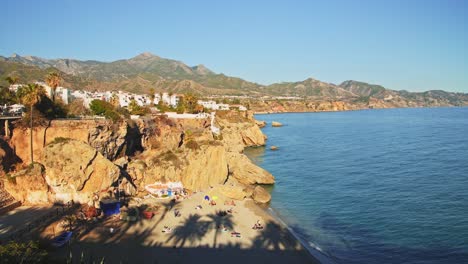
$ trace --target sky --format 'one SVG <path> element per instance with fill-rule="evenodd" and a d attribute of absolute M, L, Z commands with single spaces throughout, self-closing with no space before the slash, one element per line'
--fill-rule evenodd
<path fill-rule="evenodd" d="M 237 77 L 263 84 L 291 81 L 299 81 L 311 78 L 337 84 L 350 79 L 382 85 L 387 88 L 398 90 L 419 91 L 438 89 L 468 93 L 468 1 L 462 0 L 336 0 L 234 1 L 174 0 L 170 1 L 70 0 L 4 0 L 0 2 L 2 21 L 0 25 L 0 55 L 9 56 L 14 53 L 49 58 L 71 58 L 85 60 L 111 61 L 133 57 L 142 52 L 150 52 L 159 56 L 182 61 L 191 66 L 203 64 L 215 72 Z"/>

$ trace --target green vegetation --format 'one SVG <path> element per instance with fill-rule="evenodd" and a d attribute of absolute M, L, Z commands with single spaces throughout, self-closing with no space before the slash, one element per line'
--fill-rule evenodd
<path fill-rule="evenodd" d="M 19 89 L 18 93 L 22 103 L 30 107 L 30 114 L 29 112 L 30 118 L 30 155 L 31 163 L 32 165 L 34 161 L 33 158 L 33 109 L 34 105 L 38 103 L 41 100 L 45 93 L 44 88 L 36 84 L 28 84 L 28 85 Z"/>
<path fill-rule="evenodd" d="M 140 115 L 142 116 L 150 112 L 148 108 L 146 107 L 141 106 L 137 104 L 137 103 L 133 98 L 130 103 L 128 107 L 128 111 L 133 115 Z"/>
<path fill-rule="evenodd" d="M 120 115 L 116 110 L 112 104 L 102 100 L 93 100 L 90 104 L 90 108 L 93 113 L 93 114 L 97 115 L 104 116 L 109 119 L 110 119 L 115 122 L 119 121 L 121 119 Z"/>
<path fill-rule="evenodd" d="M 40 248 L 38 243 L 33 241 L 25 242 L 19 242 L 12 241 L 0 245 L 0 262 L 3 263 L 47 263 L 46 259 L 47 257 L 47 252 L 43 249 Z"/>
<path fill-rule="evenodd" d="M 57 71 L 51 71 L 53 72 L 49 72 L 49 73 L 46 77 L 46 82 L 52 89 L 52 94 L 51 92 L 52 97 L 52 101 L 55 102 L 55 98 L 56 92 L 57 87 L 59 86 L 62 79 L 60 75 Z"/>

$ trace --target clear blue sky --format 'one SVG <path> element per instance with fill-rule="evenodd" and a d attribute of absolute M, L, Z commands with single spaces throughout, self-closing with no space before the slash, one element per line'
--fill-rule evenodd
<path fill-rule="evenodd" d="M 33 0 L 7 0 L 1 2 L 0 45 L 0 55 L 9 56 L 13 53 L 51 58 L 70 58 L 109 61 L 132 57 L 146 50 L 162 57 L 180 60 L 189 65 L 203 64 L 214 71 L 264 84 L 285 81 L 299 81 L 311 77 L 327 82 L 338 83 L 350 79 L 380 84 L 388 88 L 415 91 L 434 89 L 468 92 L 468 1 L 458 0 L 393 0 L 383 1 L 379 0 L 277 1 L 202 1 L 163 1 Z"/>

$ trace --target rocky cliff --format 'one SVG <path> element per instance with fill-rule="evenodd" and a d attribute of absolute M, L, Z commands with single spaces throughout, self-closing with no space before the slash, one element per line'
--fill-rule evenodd
<path fill-rule="evenodd" d="M 274 178 L 271 174 L 255 165 L 242 153 L 245 147 L 264 145 L 266 139 L 250 113 L 244 113 L 228 111 L 218 113 L 215 124 L 221 131 L 221 135 L 215 135 L 211 132 L 210 119 L 171 119 L 161 116 L 114 124 L 102 121 L 87 120 L 53 121 L 46 127 L 35 127 L 33 134 L 33 142 L 35 161 L 43 164 L 43 170 L 33 176 L 14 175 L 18 181 L 32 177 L 39 183 L 40 191 L 34 186 L 18 184 L 9 186 L 11 191 L 19 194 L 17 199 L 29 203 L 67 201 L 71 200 L 82 203 L 91 203 L 97 194 L 104 193 L 118 186 L 130 195 L 146 195 L 144 187 L 157 181 L 181 181 L 188 190 L 197 191 L 213 188 L 223 195 L 236 199 L 252 196 L 255 184 L 274 184 Z M 10 142 L 16 154 L 27 164 L 29 163 L 29 128 L 15 128 Z"/>

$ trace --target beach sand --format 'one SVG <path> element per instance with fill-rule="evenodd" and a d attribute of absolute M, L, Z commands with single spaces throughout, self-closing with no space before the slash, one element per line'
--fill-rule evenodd
<path fill-rule="evenodd" d="M 71 252 L 77 262 L 82 253 L 85 260 L 92 260 L 98 262 L 104 257 L 107 263 L 261 263 L 318 263 L 301 245 L 284 226 L 251 200 L 235 201 L 236 206 L 226 205 L 221 197 L 216 201 L 217 205 L 211 206 L 204 198 L 206 193 L 196 193 L 189 198 L 175 203 L 168 200 L 146 199 L 143 203 L 160 204 L 159 212 L 151 219 L 140 219 L 134 222 L 126 222 L 113 217 L 87 227 L 86 230 L 81 229 L 75 236 L 73 241 L 69 247 L 59 249 L 52 253 L 52 257 L 60 260 L 66 258 Z M 216 212 L 225 211 L 232 208 L 232 213 L 220 217 Z M 251 229 L 258 220 L 264 228 L 260 230 Z M 182 215 L 177 218 L 173 212 L 178 209 Z M 171 232 L 163 232 L 165 226 L 170 227 Z M 195 209 L 199 204 L 203 209 Z M 111 235 L 110 227 L 115 229 Z M 240 235 L 231 235 L 237 231 Z"/>

